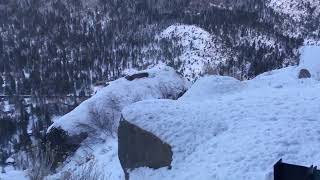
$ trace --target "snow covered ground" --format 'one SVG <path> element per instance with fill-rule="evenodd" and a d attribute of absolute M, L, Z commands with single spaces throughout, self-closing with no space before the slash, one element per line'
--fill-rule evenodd
<path fill-rule="evenodd" d="M 320 82 L 314 74 L 320 73 L 319 62 L 320 47 L 304 47 L 301 65 L 296 67 L 290 67 L 265 73 L 252 80 L 242 82 L 229 77 L 209 76 L 198 81 L 183 97 L 176 101 L 168 100 L 153 100 L 138 102 L 123 109 L 123 115 L 125 119 L 153 133 L 173 146 L 173 159 L 171 171 L 166 168 L 155 170 L 140 168 L 133 171 L 130 176 L 132 180 L 140 180 L 144 179 L 153 180 L 173 179 L 178 180 L 203 180 L 207 179 L 224 180 L 273 180 L 273 165 L 281 158 L 286 162 L 308 166 L 313 165 L 320 166 L 320 156 L 319 152 L 320 146 L 320 126 L 319 122 L 320 118 Z M 306 67 L 311 70 L 313 77 L 310 79 L 298 79 L 299 70 Z"/>
<path fill-rule="evenodd" d="M 0 180 L 28 180 L 27 175 L 26 177 L 26 172 L 22 171 L 16 170 L 14 168 L 10 166 L 9 166 L 5 168 L 5 172 L 7 173 L 1 173 L 0 171 Z"/>
<path fill-rule="evenodd" d="M 313 16 L 316 17 L 320 12 L 320 1 L 316 0 L 302 0 L 304 1 L 298 0 L 270 0 L 268 4 L 271 7 L 277 12 L 288 15 L 296 21 L 300 21 L 309 16 Z"/>

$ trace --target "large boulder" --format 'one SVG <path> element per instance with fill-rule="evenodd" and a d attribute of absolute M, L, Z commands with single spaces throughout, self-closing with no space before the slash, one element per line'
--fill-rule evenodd
<path fill-rule="evenodd" d="M 306 69 L 301 69 L 299 73 L 299 77 L 297 78 L 302 79 L 307 78 L 311 78 L 311 73 Z"/>
<path fill-rule="evenodd" d="M 128 81 L 132 81 L 136 79 L 144 78 L 149 77 L 149 73 L 145 72 L 141 73 L 139 73 L 131 75 L 129 75 L 125 77 Z"/>
<path fill-rule="evenodd" d="M 136 168 L 143 167 L 147 167 L 155 169 L 166 167 L 171 168 L 172 157 L 173 153 L 170 145 L 164 142 L 156 136 L 150 132 L 146 131 L 135 125 L 130 123 L 122 118 L 118 130 L 118 153 L 120 162 L 125 174 L 127 180 L 129 179 L 129 175 L 128 170 L 132 170 Z"/>

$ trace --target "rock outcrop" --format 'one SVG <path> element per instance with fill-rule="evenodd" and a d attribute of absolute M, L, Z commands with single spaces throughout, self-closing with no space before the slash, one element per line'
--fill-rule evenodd
<path fill-rule="evenodd" d="M 130 75 L 125 77 L 128 81 L 132 81 L 136 79 L 144 78 L 149 77 L 149 73 L 138 73 L 136 74 Z"/>
<path fill-rule="evenodd" d="M 128 122 L 122 118 L 118 130 L 118 149 L 119 159 L 127 180 L 129 179 L 129 175 L 128 170 L 132 170 L 136 168 L 143 167 L 147 167 L 155 169 L 166 167 L 171 168 L 172 157 L 173 153 L 170 145 L 164 142 L 160 139 L 151 133 L 144 130 L 139 127 Z"/>
<path fill-rule="evenodd" d="M 70 136 L 67 132 L 60 128 L 52 128 L 50 132 L 46 135 L 46 139 L 45 139 L 49 146 L 51 151 L 54 151 L 55 161 L 54 163 L 53 161 L 53 168 L 56 168 L 60 162 L 63 162 L 66 158 L 69 155 L 75 152 L 79 147 L 82 141 L 87 138 L 88 134 L 86 133 L 81 133 L 78 135 L 74 135 Z"/>
<path fill-rule="evenodd" d="M 311 78 L 311 73 L 306 69 L 301 69 L 299 73 L 299 74 L 298 78 L 301 79 L 307 78 Z"/>

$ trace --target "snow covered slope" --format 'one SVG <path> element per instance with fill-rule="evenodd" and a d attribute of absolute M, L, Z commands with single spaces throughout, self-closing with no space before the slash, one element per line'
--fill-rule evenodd
<path fill-rule="evenodd" d="M 303 58 L 301 66 L 295 66 L 265 73 L 252 80 L 241 82 L 230 77 L 208 76 L 198 81 L 183 97 L 176 101 L 168 100 L 151 100 L 139 102 L 129 106 L 122 111 L 125 119 L 150 132 L 155 134 L 173 147 L 173 159 L 171 171 L 166 168 L 155 170 L 145 168 L 139 168 L 130 173 L 130 179 L 135 180 L 161 180 L 165 179 L 186 180 L 205 180 L 209 179 L 222 180 L 273 180 L 273 165 L 281 158 L 286 162 L 308 166 L 312 164 L 320 166 L 320 142 L 319 137 L 320 121 L 320 82 L 314 78 L 306 79 L 298 79 L 299 70 L 316 61 Z M 311 52 L 310 48 L 304 51 Z M 318 68 L 315 73 L 319 72 Z"/>
<path fill-rule="evenodd" d="M 93 111 L 99 114 L 106 114 L 108 119 L 114 121 L 116 128 L 120 117 L 120 112 L 125 106 L 135 102 L 147 99 L 173 98 L 185 90 L 185 85 L 184 81 L 172 68 L 164 66 L 159 66 L 149 70 L 139 72 L 137 73 L 145 72 L 149 73 L 149 77 L 129 81 L 124 78 L 122 78 L 112 82 L 106 87 L 101 90 L 91 98 L 81 104 L 75 109 L 69 113 L 55 121 L 48 131 L 54 127 L 60 127 L 66 131 L 71 135 L 86 131 L 85 129 L 81 129 L 82 125 L 91 123 L 92 115 Z"/>

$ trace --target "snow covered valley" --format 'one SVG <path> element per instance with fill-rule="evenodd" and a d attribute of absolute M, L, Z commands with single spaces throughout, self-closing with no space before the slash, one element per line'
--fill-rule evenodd
<path fill-rule="evenodd" d="M 114 113 L 116 121 L 120 120 L 120 115 L 125 120 L 153 134 L 171 146 L 173 154 L 171 168 L 152 169 L 147 167 L 142 167 L 129 171 L 130 180 L 255 180 L 273 180 L 273 165 L 282 158 L 285 162 L 307 166 L 314 165 L 320 166 L 320 123 L 320 80 L 320 47 L 303 47 L 300 65 L 285 68 L 264 73 L 251 80 L 241 81 L 225 76 L 205 76 L 191 86 L 176 74 L 171 68 L 163 67 L 145 71 L 149 73 L 149 77 L 129 81 L 123 78 L 112 83 L 96 95 L 65 116 L 57 120 L 51 128 L 60 127 L 70 134 L 76 134 L 87 130 L 77 126 L 79 122 L 90 125 L 90 112 L 88 108 L 94 107 L 101 113 L 113 112 L 114 108 L 111 104 L 110 97 L 115 94 L 122 110 Z M 118 140 L 116 136 L 110 136 L 96 129 L 95 133 L 90 132 L 88 138 L 82 142 L 80 148 L 57 168 L 57 173 L 46 178 L 49 179 L 76 179 L 87 173 L 98 173 L 95 179 L 124 180 L 124 174 L 118 156 Z M 298 79 L 301 69 L 306 69 L 310 72 L 311 78 Z M 176 97 L 186 88 L 190 88 L 183 96 L 176 100 L 172 97 L 164 96 L 168 93 Z M 10 179 L 8 174 L 0 174 L 0 179 Z"/>

